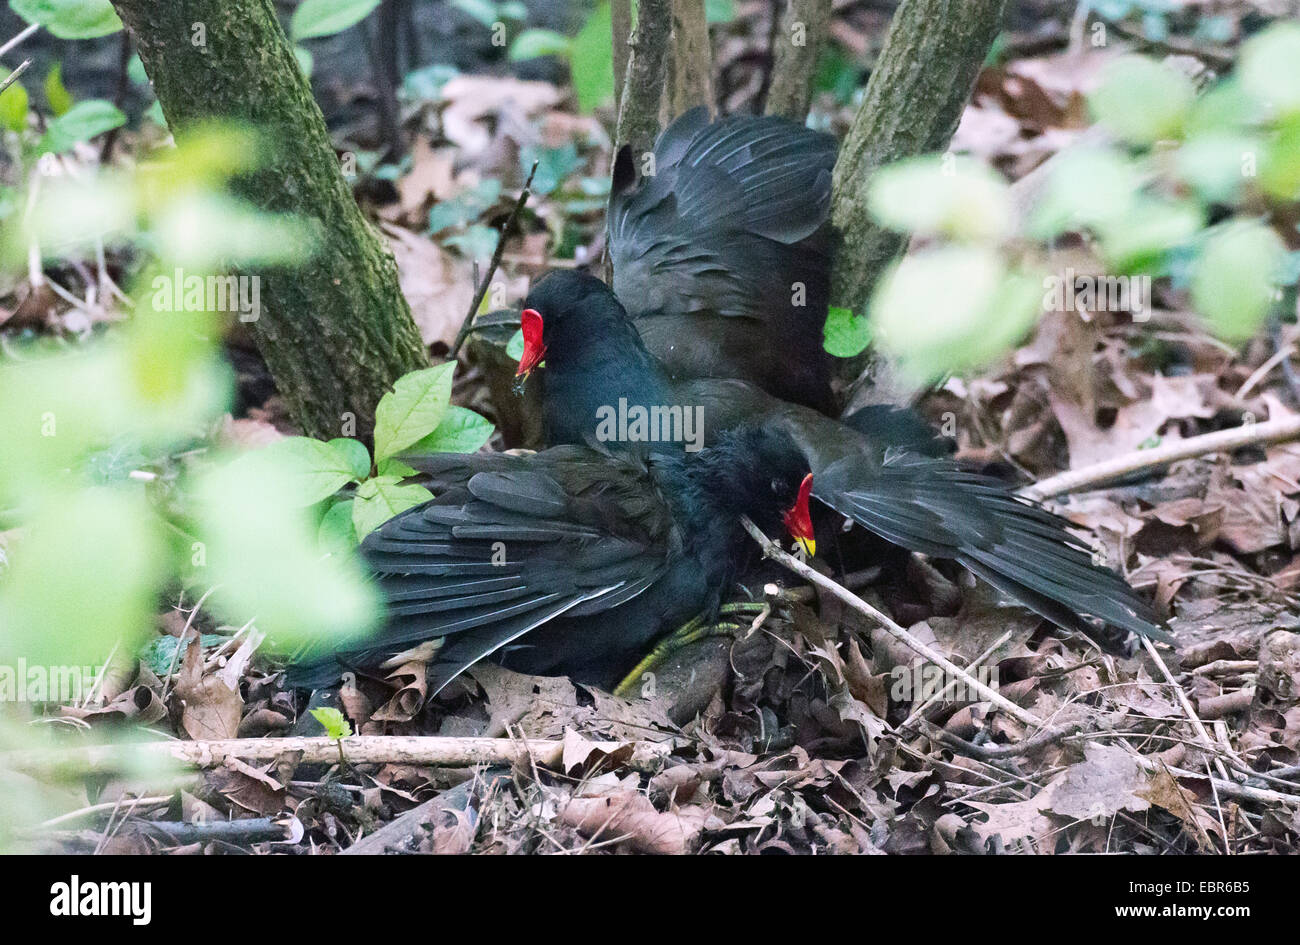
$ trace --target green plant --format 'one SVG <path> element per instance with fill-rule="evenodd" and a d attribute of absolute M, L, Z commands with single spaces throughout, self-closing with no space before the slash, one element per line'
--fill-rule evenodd
<path fill-rule="evenodd" d="M 1300 200 L 1300 86 L 1293 64 L 1300 59 L 1300 25 L 1288 23 L 1272 27 L 1244 44 L 1237 73 L 1199 94 L 1189 76 L 1140 55 L 1113 61 L 1088 101 L 1094 117 L 1110 134 L 1112 142 L 1067 152 L 1055 160 L 1039 197 L 1026 213 L 1016 209 L 1005 181 L 974 160 L 943 154 L 904 161 L 881 170 L 872 181 L 868 205 L 882 225 L 924 238 L 921 247 L 893 265 L 879 280 L 866 318 L 844 311 L 831 312 L 826 331 L 826 350 L 841 356 L 856 354 L 872 340 L 920 381 L 978 367 L 1004 354 L 1023 336 L 1044 306 L 1048 251 L 1052 242 L 1068 232 L 1084 236 L 1111 274 L 1165 280 L 1172 290 L 1183 291 L 1211 330 L 1229 341 L 1242 341 L 1259 330 L 1282 286 L 1295 283 L 1296 273 L 1276 229 L 1289 214 L 1274 212 Z"/>
<path fill-rule="evenodd" d="M 376 413 L 374 462 L 364 444 L 352 438 L 337 438 L 326 442 L 304 437 L 289 437 L 240 458 L 241 473 L 252 480 L 276 470 L 294 484 L 288 501 L 299 508 L 314 507 L 321 547 L 333 551 L 350 551 L 362 538 L 387 519 L 433 496 L 423 486 L 402 482 L 415 471 L 398 460 L 399 453 L 474 452 L 486 443 L 494 427 L 475 412 L 449 403 L 454 365 L 450 363 L 407 374 L 380 401 Z"/>
<path fill-rule="evenodd" d="M 571 38 L 547 29 L 528 29 L 520 33 L 511 44 L 507 57 L 512 61 L 548 56 L 557 56 L 568 62 L 579 107 L 583 112 L 589 112 L 612 99 L 614 95 L 614 84 L 612 50 L 610 39 L 612 27 L 610 2 L 601 2 L 589 17 L 577 34 Z"/>

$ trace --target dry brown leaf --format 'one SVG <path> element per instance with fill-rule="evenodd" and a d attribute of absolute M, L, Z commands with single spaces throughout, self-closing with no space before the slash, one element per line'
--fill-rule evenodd
<path fill-rule="evenodd" d="M 595 796 L 574 796 L 559 811 L 560 822 L 576 829 L 594 842 L 623 838 L 630 848 L 642 853 L 676 855 L 693 852 L 711 815 L 705 808 L 693 804 L 660 813 L 644 794 L 624 790 Z"/>
<path fill-rule="evenodd" d="M 185 656 L 177 676 L 175 694 L 182 704 L 181 725 L 190 738 L 196 740 L 213 740 L 233 738 L 237 736 L 244 701 L 237 685 L 234 689 L 216 674 L 204 675 L 204 664 L 198 638 L 194 637 L 187 646 Z"/>

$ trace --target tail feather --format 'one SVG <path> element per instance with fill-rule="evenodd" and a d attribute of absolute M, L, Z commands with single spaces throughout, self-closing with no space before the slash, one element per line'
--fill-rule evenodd
<path fill-rule="evenodd" d="M 912 551 L 956 560 L 981 578 L 1053 622 L 1074 629 L 1089 630 L 1083 614 L 1157 641 L 1172 642 L 1151 605 L 1139 597 L 1119 575 L 1094 563 L 1091 550 L 1069 531 L 1069 522 L 1011 492 L 999 481 L 964 470 L 955 463 L 909 455 L 890 459 L 881 467 L 869 468 L 857 456 L 841 460 L 814 477 L 814 494 L 833 508 L 886 539 Z"/>

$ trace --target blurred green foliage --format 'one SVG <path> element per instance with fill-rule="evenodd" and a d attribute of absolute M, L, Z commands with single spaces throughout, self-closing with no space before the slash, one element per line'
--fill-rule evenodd
<path fill-rule="evenodd" d="M 509 49 L 508 58 L 513 61 L 546 56 L 555 56 L 565 59 L 569 64 L 574 91 L 581 111 L 588 113 L 614 98 L 614 84 L 611 36 L 612 28 L 610 3 L 606 0 L 599 4 L 576 35 L 570 38 L 551 30 L 529 28 L 516 36 Z"/>
<path fill-rule="evenodd" d="M 1188 289 L 1191 304 L 1211 330 L 1228 341 L 1241 342 L 1259 331 L 1285 284 L 1296 282 L 1295 268 L 1275 227 L 1290 217 L 1273 212 L 1300 198 L 1300 25 L 1282 22 L 1243 44 L 1238 71 L 1199 94 L 1192 80 L 1169 65 L 1131 54 L 1111 62 L 1088 102 L 1095 120 L 1110 133 L 1110 143 L 1072 148 L 1055 160 L 1031 207 L 1016 207 L 1006 182 L 980 163 L 950 154 L 913 159 L 882 169 L 872 181 L 868 207 L 878 221 L 891 229 L 921 237 L 921 245 L 882 275 L 869 305 L 871 330 L 854 331 L 846 315 L 828 321 L 826 349 L 840 356 L 856 354 L 872 339 L 918 380 L 932 381 L 952 372 L 975 369 L 1005 354 L 1023 337 L 1043 308 L 1049 246 L 1066 233 L 1084 235 L 1111 275 L 1169 280 L 1174 289 Z"/>

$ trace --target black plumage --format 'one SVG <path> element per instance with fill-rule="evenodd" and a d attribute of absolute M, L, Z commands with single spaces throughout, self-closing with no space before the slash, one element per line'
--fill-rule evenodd
<path fill-rule="evenodd" d="M 695 617 L 715 613 L 752 545 L 738 523 L 744 513 L 772 535 L 780 531 L 784 514 L 795 505 L 808 463 L 787 435 L 748 426 L 723 435 L 713 447 L 694 454 L 679 452 L 619 457 L 585 446 L 560 446 L 532 456 L 439 454 L 408 459 L 427 479 L 436 497 L 389 520 L 363 541 L 362 552 L 387 602 L 388 620 L 380 633 L 343 652 L 326 647 L 299 653 L 288 671 L 288 684 L 309 689 L 332 684 L 346 668 L 375 671 L 396 666 L 418 653 L 431 658 L 430 690 L 436 692 L 468 666 L 493 653 L 509 668 L 537 674 L 568 674 L 581 681 L 610 687 L 655 638 Z"/>
<path fill-rule="evenodd" d="M 659 172 L 636 185 L 625 177 L 616 187 L 610 229 L 616 285 L 631 312 L 596 278 L 572 271 L 551 273 L 536 285 L 524 305 L 537 313 L 548 366 L 542 377 L 546 431 L 551 443 L 581 443 L 595 436 L 597 409 L 621 397 L 640 405 L 667 404 L 702 408 L 706 438 L 754 421 L 789 433 L 811 462 L 814 497 L 881 537 L 912 551 L 955 560 L 1005 593 L 1061 626 L 1089 630 L 1088 616 L 1154 639 L 1169 640 L 1154 609 L 1113 572 L 1094 564 L 1091 551 L 1070 532 L 1068 522 L 1015 495 L 1001 481 L 966 470 L 946 458 L 918 419 L 906 411 L 879 409 L 860 412 L 842 423 L 817 411 L 833 399 L 822 360 L 806 371 L 804 351 L 815 346 L 819 355 L 826 305 L 794 310 L 785 305 L 792 283 L 824 287 L 829 282 L 829 178 L 824 137 L 781 120 L 735 118 L 709 126 L 690 113 L 666 131 L 657 145 Z M 790 225 L 781 229 L 761 205 L 768 187 L 774 187 Z M 790 205 L 780 184 L 793 180 L 804 188 L 802 209 Z M 789 282 L 775 286 L 754 270 L 753 247 L 762 247 L 757 265 Z M 730 204 L 727 214 L 704 194 L 721 193 Z M 719 337 L 747 339 L 747 343 L 718 344 Z M 797 379 L 793 389 L 779 378 L 783 372 Z M 695 161 L 692 154 L 726 156 Z M 685 247 L 702 247 L 693 257 Z"/>

